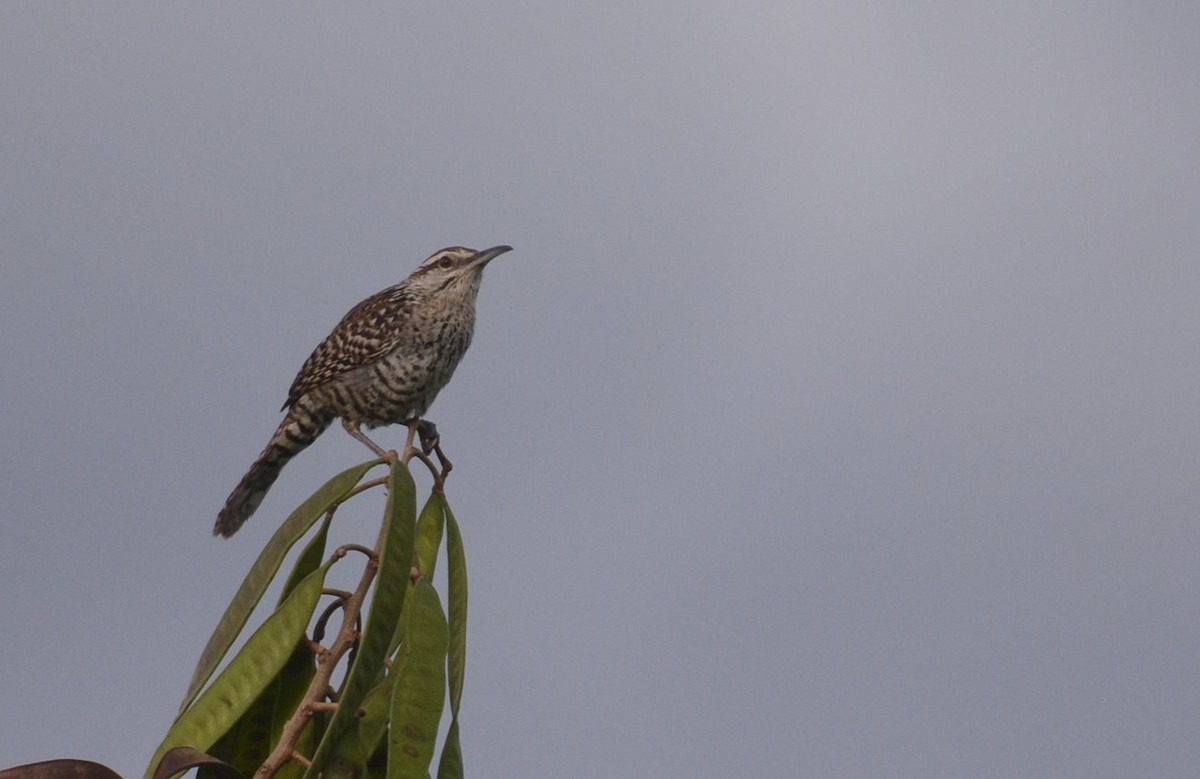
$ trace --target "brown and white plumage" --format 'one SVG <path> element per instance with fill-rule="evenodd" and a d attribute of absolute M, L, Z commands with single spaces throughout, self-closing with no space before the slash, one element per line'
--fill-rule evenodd
<path fill-rule="evenodd" d="M 475 304 L 484 265 L 512 247 L 500 246 L 481 251 L 451 246 L 433 254 L 403 282 L 365 299 L 350 310 L 305 361 L 292 384 L 282 410 L 287 412 L 270 441 L 228 498 L 214 525 L 214 535 L 231 536 L 253 514 L 286 463 L 311 443 L 339 416 L 348 431 L 376 451 L 381 451 L 358 430 L 421 418 L 450 378 L 470 344 L 474 330 Z"/>

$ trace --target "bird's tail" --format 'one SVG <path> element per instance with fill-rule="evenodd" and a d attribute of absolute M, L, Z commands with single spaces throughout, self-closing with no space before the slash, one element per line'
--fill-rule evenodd
<path fill-rule="evenodd" d="M 229 496 L 214 525 L 213 534 L 228 538 L 234 534 L 256 510 L 288 461 L 309 445 L 329 426 L 334 417 L 317 413 L 313 409 L 307 408 L 303 400 L 290 410 L 273 435 L 270 441 Z"/>

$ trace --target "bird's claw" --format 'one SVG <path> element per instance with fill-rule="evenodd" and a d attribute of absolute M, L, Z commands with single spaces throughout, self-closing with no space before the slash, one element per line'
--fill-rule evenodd
<path fill-rule="evenodd" d="M 430 470 L 435 480 L 435 491 L 441 489 L 446 476 L 452 469 L 453 465 L 445 455 L 440 446 L 440 436 L 434 423 L 428 420 L 415 418 L 403 421 L 410 428 L 405 448 L 404 463 L 414 456 L 423 461 Z M 431 455 L 436 455 L 440 469 L 436 468 L 431 459 Z M 414 439 L 419 437 L 420 450 L 413 446 Z"/>
<path fill-rule="evenodd" d="M 438 433 L 436 425 L 431 421 L 423 419 L 417 421 L 417 430 L 422 450 L 426 456 L 431 455 L 440 443 L 440 437 Z"/>

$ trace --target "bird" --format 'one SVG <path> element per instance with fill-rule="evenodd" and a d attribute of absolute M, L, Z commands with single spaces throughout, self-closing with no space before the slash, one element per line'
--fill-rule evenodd
<path fill-rule="evenodd" d="M 346 431 L 381 457 L 386 453 L 360 430 L 393 424 L 429 424 L 422 431 L 422 439 L 433 426 L 421 419 L 450 379 L 473 339 L 476 300 L 484 266 L 513 247 L 501 245 L 480 251 L 459 246 L 443 248 L 428 257 L 407 279 L 363 300 L 351 309 L 307 358 L 294 379 L 281 410 L 287 413 L 260 454 L 228 497 L 214 524 L 213 535 L 227 538 L 235 534 L 259 506 L 285 465 L 318 438 L 339 416 Z"/>

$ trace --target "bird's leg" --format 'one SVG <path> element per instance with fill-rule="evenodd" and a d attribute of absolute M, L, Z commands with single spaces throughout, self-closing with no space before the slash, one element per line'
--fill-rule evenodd
<path fill-rule="evenodd" d="M 405 451 L 412 449 L 414 438 L 419 435 L 422 453 L 426 455 L 431 454 L 439 438 L 436 427 L 433 422 L 415 417 L 411 417 L 400 422 L 408 428 Z"/>
<path fill-rule="evenodd" d="M 343 426 L 350 435 L 365 445 L 379 457 L 385 458 L 387 453 L 380 447 L 376 444 L 361 431 L 359 423 L 353 423 L 343 417 L 342 422 Z"/>
<path fill-rule="evenodd" d="M 404 461 L 407 462 L 411 457 L 411 453 L 415 451 L 413 444 L 417 431 L 419 419 L 411 418 L 401 421 L 408 429 L 405 446 L 403 451 L 404 455 Z"/>

